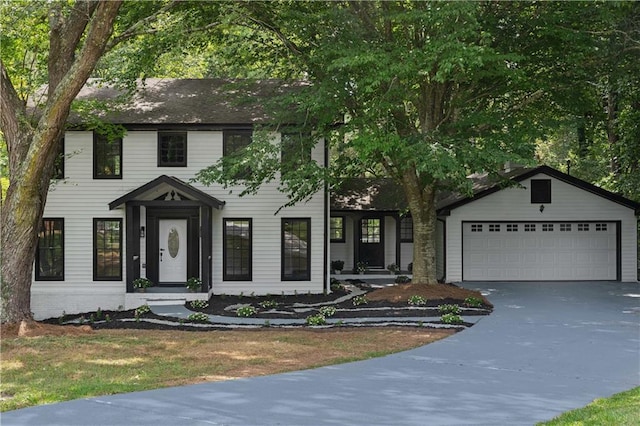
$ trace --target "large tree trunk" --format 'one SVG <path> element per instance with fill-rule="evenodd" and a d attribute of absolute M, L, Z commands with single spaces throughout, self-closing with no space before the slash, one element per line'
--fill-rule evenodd
<path fill-rule="evenodd" d="M 49 60 L 50 85 L 48 99 L 42 110 L 42 115 L 35 129 L 25 119 L 25 108 L 18 98 L 4 66 L 0 62 L 2 98 L 1 122 L 9 153 L 10 183 L 1 213 L 2 225 L 1 233 L 2 313 L 0 317 L 2 322 L 13 323 L 31 319 L 31 293 L 32 271 L 37 243 L 37 235 L 41 223 L 54 163 L 57 155 L 57 144 L 63 132 L 72 102 L 87 80 L 101 56 L 112 33 L 114 21 L 122 2 L 117 1 L 91 2 L 77 1 L 66 18 L 61 11 L 62 3 L 52 2 L 50 21 L 52 27 Z M 82 48 L 77 51 L 82 38 Z"/>
<path fill-rule="evenodd" d="M 435 195 L 436 191 L 433 185 L 422 186 L 414 170 L 409 169 L 402 175 L 402 183 L 413 220 L 413 283 L 428 284 L 437 284 L 436 267 L 436 222 Z"/>

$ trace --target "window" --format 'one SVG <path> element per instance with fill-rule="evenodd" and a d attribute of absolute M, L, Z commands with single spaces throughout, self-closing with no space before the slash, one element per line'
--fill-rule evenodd
<path fill-rule="evenodd" d="M 93 276 L 94 281 L 122 280 L 122 219 L 94 219 L 93 242 L 93 261 L 94 265 Z"/>
<path fill-rule="evenodd" d="M 232 157 L 239 154 L 242 150 L 250 145 L 252 141 L 252 130 L 225 130 L 223 137 L 223 157 Z M 249 176 L 251 173 L 251 168 L 247 165 L 242 165 L 242 162 L 237 166 L 233 168 L 237 170 L 235 173 L 235 178 L 238 179 Z"/>
<path fill-rule="evenodd" d="M 65 153 L 65 139 L 62 137 L 58 146 L 58 154 L 54 164 L 54 170 L 52 178 L 55 179 L 64 179 Z"/>
<path fill-rule="evenodd" d="M 524 231 L 527 232 L 535 232 L 536 230 L 536 224 L 525 224 L 524 227 Z"/>
<path fill-rule="evenodd" d="M 336 216 L 332 216 L 330 219 L 330 242 L 345 242 L 345 228 L 344 217 Z"/>
<path fill-rule="evenodd" d="M 605 223 L 596 223 L 595 226 L 595 230 L 598 231 L 607 231 L 607 224 Z"/>
<path fill-rule="evenodd" d="M 223 256 L 223 280 L 228 281 L 252 281 L 252 219 L 224 219 L 223 242 L 224 253 Z"/>
<path fill-rule="evenodd" d="M 578 226 L 578 231 L 589 231 L 590 227 L 588 223 L 579 223 Z"/>
<path fill-rule="evenodd" d="M 542 231 L 545 232 L 549 232 L 554 230 L 554 225 L 552 224 L 542 224 Z"/>
<path fill-rule="evenodd" d="M 500 225 L 498 224 L 490 224 L 489 227 L 489 232 L 500 232 Z"/>
<path fill-rule="evenodd" d="M 310 270 L 310 226 L 311 222 L 310 219 L 282 219 L 282 281 L 307 281 L 311 279 Z"/>
<path fill-rule="evenodd" d="M 407 243 L 413 242 L 413 224 L 412 217 L 403 217 L 400 221 L 400 236 L 401 242 L 409 242 Z"/>
<path fill-rule="evenodd" d="M 363 243 L 381 243 L 381 219 L 361 219 L 361 234 L 360 241 Z"/>
<path fill-rule="evenodd" d="M 507 232 L 518 232 L 518 224 L 507 224 L 506 227 Z"/>
<path fill-rule="evenodd" d="M 560 231 L 563 232 L 567 232 L 572 230 L 572 225 L 570 224 L 560 224 Z"/>
<path fill-rule="evenodd" d="M 472 224 L 471 227 L 471 232 L 482 232 L 483 228 L 483 225 L 479 224 Z"/>
<path fill-rule="evenodd" d="M 303 165 L 308 164 L 311 160 L 311 151 L 309 147 L 305 146 L 305 142 L 308 140 L 309 136 L 298 133 L 289 133 L 283 132 L 281 135 L 281 160 L 284 166 L 284 170 L 294 170 Z"/>
<path fill-rule="evenodd" d="M 50 219 L 52 218 L 44 218 L 38 235 L 38 240 L 35 261 L 35 280 L 39 280 L 64 281 L 64 219 L 60 218 Z"/>
<path fill-rule="evenodd" d="M 547 203 L 551 203 L 551 179 L 531 179 L 531 203 L 540 204 Z"/>
<path fill-rule="evenodd" d="M 115 138 L 111 140 L 105 136 L 94 133 L 93 156 L 93 161 L 94 165 L 93 174 L 94 179 L 122 179 L 122 174 L 121 166 L 122 162 L 122 138 Z"/>
<path fill-rule="evenodd" d="M 187 167 L 187 132 L 158 132 L 158 167 Z"/>

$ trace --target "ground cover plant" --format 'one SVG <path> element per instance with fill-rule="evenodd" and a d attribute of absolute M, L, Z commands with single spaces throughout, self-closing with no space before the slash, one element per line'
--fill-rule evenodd
<path fill-rule="evenodd" d="M 584 407 L 566 412 L 550 421 L 539 423 L 538 426 L 587 425 L 606 425 L 629 426 L 640 424 L 640 386 L 636 388 L 616 394 L 608 398 L 600 398 L 596 400 Z"/>

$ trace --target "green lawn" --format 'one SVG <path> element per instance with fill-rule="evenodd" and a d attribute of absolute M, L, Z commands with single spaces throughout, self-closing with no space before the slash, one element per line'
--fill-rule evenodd
<path fill-rule="evenodd" d="M 640 425 L 640 387 L 614 395 L 608 398 L 597 399 L 585 407 L 567 412 L 559 416 L 548 422 L 539 423 L 539 426 L 554 426 L 567 425 L 576 426 L 599 425 L 632 426 Z"/>

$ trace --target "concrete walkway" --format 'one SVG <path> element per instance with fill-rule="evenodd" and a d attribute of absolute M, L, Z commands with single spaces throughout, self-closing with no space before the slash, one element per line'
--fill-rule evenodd
<path fill-rule="evenodd" d="M 640 385 L 640 284 L 574 282 L 570 283 L 468 283 L 464 286 L 482 290 L 495 305 L 495 313 L 482 319 L 473 327 L 447 339 L 416 349 L 382 358 L 280 375 L 196 385 L 73 401 L 2 413 L 1 425 L 377 425 L 530 425 L 553 417 L 567 410 L 583 406 L 593 400 Z"/>

